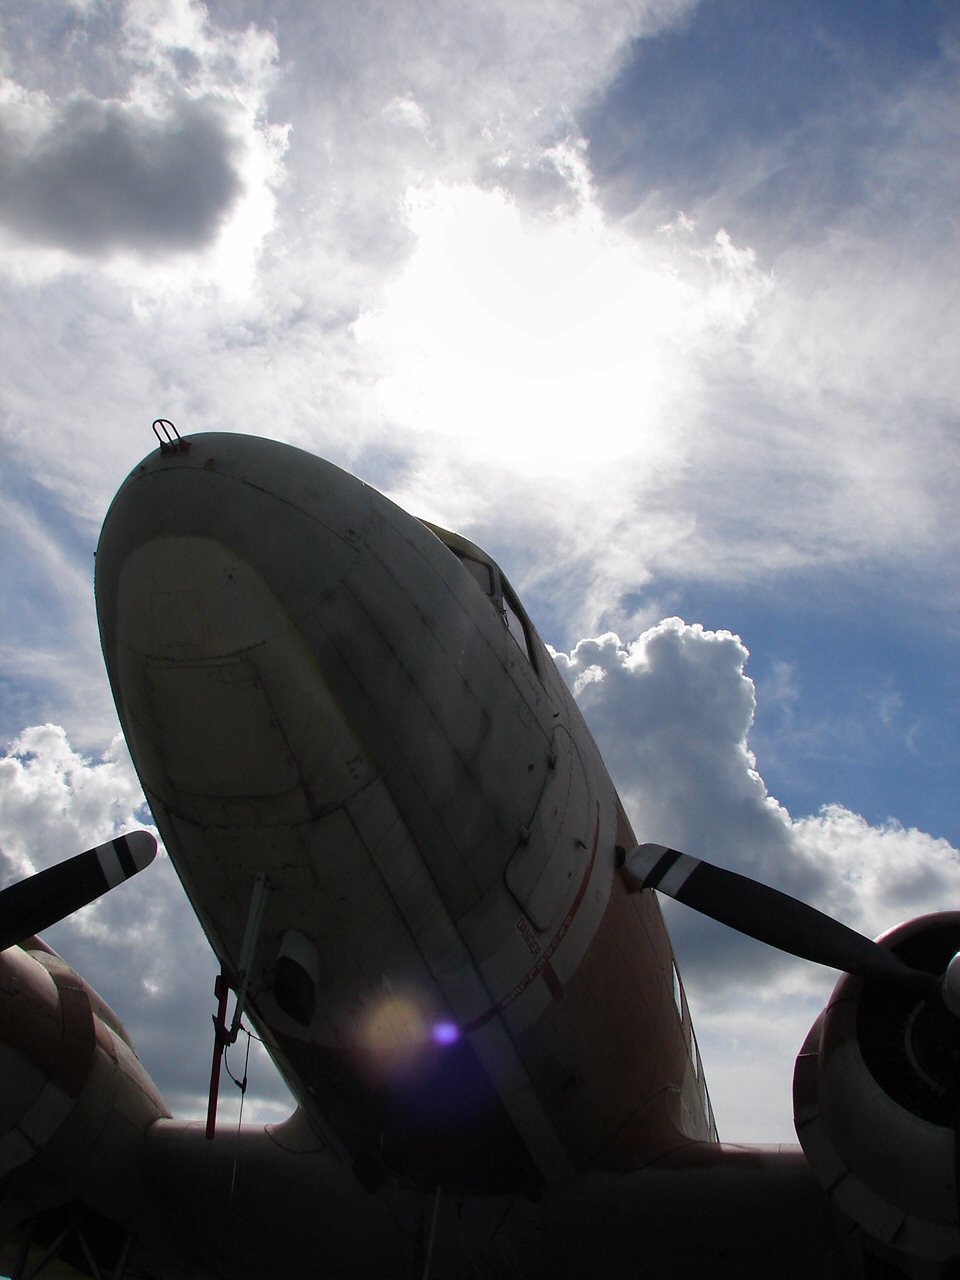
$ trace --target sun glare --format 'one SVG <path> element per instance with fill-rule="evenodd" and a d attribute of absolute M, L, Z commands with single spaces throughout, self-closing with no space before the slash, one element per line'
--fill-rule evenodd
<path fill-rule="evenodd" d="M 722 231 L 704 242 L 687 217 L 642 235 L 609 223 L 593 199 L 585 162 L 578 153 L 573 177 L 563 171 L 573 200 L 547 213 L 525 213 L 504 190 L 439 183 L 407 193 L 407 220 L 417 244 L 403 272 L 388 288 L 381 310 L 362 314 L 353 331 L 383 372 L 378 385 L 380 412 L 392 427 L 455 439 L 460 452 L 494 454 L 519 471 L 574 473 L 586 463 L 609 462 L 640 451 L 646 465 L 661 466 L 678 453 L 674 406 L 681 387 L 687 406 L 698 385 L 697 354 L 740 330 L 769 284 L 749 250 L 737 250 Z"/>
<path fill-rule="evenodd" d="M 403 275 L 390 290 L 384 310 L 362 317 L 355 329 L 360 341 L 375 346 L 389 370 L 379 385 L 382 412 L 406 428 L 457 437 L 463 444 L 492 449 L 520 464 L 582 460 L 584 455 L 618 456 L 642 436 L 668 390 L 663 377 L 670 364 L 669 341 L 687 324 L 688 287 L 647 249 L 605 225 L 592 205 L 539 217 L 524 216 L 504 192 L 438 186 L 409 197 L 409 221 L 418 245 Z"/>

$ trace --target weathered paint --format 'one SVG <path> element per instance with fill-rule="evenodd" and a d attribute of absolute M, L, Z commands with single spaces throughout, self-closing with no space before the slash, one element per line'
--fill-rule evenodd
<path fill-rule="evenodd" d="M 598 751 L 549 655 L 526 618 L 529 659 L 510 635 L 499 612 L 453 551 L 484 552 L 448 534 L 447 540 L 333 465 L 272 442 L 214 434 L 192 438 L 190 453 L 152 456 L 133 473 L 111 507 L 97 554 L 97 598 L 105 656 L 126 737 L 167 847 L 213 945 L 228 971 L 236 967 L 253 878 L 265 871 L 270 889 L 252 979 L 254 1020 L 314 1123 L 357 1158 L 379 1160 L 382 1126 L 425 1123 L 419 1094 L 440 1088 L 446 1068 L 476 1093 L 484 1126 L 468 1104 L 462 1121 L 446 1117 L 462 1146 L 494 1134 L 498 1160 L 510 1125 L 540 1176 L 552 1182 L 593 1161 L 617 1138 L 617 1162 L 639 1165 L 688 1140 L 711 1138 L 709 1106 L 693 1067 L 690 1035 L 672 1011 L 670 947 L 652 894 L 630 902 L 616 877 L 616 844 L 632 839 Z M 316 946 L 321 982 L 311 1026 L 299 1026 L 271 999 L 271 979 L 283 932 L 292 927 Z M 429 1029 L 443 1020 L 461 1029 L 457 1045 L 437 1046 Z M 433 1178 L 429 1162 L 413 1177 Z"/>

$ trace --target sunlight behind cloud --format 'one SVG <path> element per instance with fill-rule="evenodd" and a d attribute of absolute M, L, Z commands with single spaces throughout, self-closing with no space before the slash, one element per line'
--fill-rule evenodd
<path fill-rule="evenodd" d="M 592 195 L 584 143 L 576 139 L 549 151 L 573 198 L 547 214 L 526 214 L 504 190 L 438 183 L 407 192 L 406 217 L 417 244 L 404 270 L 387 290 L 384 308 L 360 316 L 353 333 L 386 370 L 378 385 L 383 417 L 409 430 L 456 439 L 459 448 L 492 456 L 526 474 L 572 474 L 586 462 L 606 462 L 642 449 L 645 466 L 678 458 L 678 441 L 669 409 L 681 380 L 687 395 L 697 379 L 693 362 L 718 339 L 739 329 L 770 285 L 750 250 L 738 250 L 722 232 L 704 248 L 697 243 L 688 219 L 657 237 L 641 240 L 607 224 Z"/>

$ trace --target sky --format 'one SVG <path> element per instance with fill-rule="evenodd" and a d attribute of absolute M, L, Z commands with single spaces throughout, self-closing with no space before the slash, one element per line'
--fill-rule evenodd
<path fill-rule="evenodd" d="M 112 493 L 154 444 L 149 423 L 163 415 L 185 433 L 228 429 L 284 439 L 348 468 L 415 513 L 468 535 L 500 561 L 577 695 L 641 838 L 673 845 L 784 888 L 873 936 L 912 915 L 959 905 L 960 865 L 958 624 L 960 620 L 957 139 L 960 116 L 960 8 L 950 1 L 712 0 L 355 0 L 207 0 L 7 0 L 0 14 L 0 307 L 2 311 L 2 633 L 0 637 L 0 873 L 8 881 L 148 821 L 122 741 L 99 651 L 92 590 L 93 550 Z M 671 904 L 667 910 L 722 1138 L 731 1141 L 792 1141 L 792 1061 L 838 975 L 783 958 Z M 48 935 L 119 1013 L 176 1114 L 202 1115 L 209 1067 L 214 963 L 166 859 Z M 244 1118 L 280 1118 L 290 1107 L 281 1084 L 255 1045 Z"/>

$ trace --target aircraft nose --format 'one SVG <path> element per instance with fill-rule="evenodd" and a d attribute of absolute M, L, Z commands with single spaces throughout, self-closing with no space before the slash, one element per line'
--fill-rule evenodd
<path fill-rule="evenodd" d="M 117 646 L 153 660 L 208 661 L 240 653 L 271 639 L 332 593 L 352 568 L 362 544 L 370 510 L 369 492 L 361 482 L 322 460 L 271 441 L 246 436 L 209 433 L 186 439 L 181 450 L 152 453 L 128 478 L 119 491 L 104 522 L 97 554 L 96 586 L 98 614 L 108 667 Z M 310 574 L 305 584 L 304 563 L 309 551 Z"/>
<path fill-rule="evenodd" d="M 312 616 L 340 598 L 346 578 L 364 553 L 371 506 L 370 489 L 333 465 L 277 442 L 222 433 L 189 437 L 182 451 L 153 453 L 134 470 L 118 492 L 104 522 L 97 554 L 96 597 L 104 658 L 127 742 L 155 814 L 164 806 L 200 822 L 226 823 L 237 804 L 250 802 L 250 813 L 270 811 L 276 821 L 304 821 L 316 804 L 332 803 L 366 778 L 364 770 L 345 766 L 359 751 L 342 727 L 318 670 L 318 656 L 303 640 Z M 310 797 L 301 783 L 305 774 L 313 779 Z M 303 693 L 315 685 L 319 691 L 313 701 Z"/>

